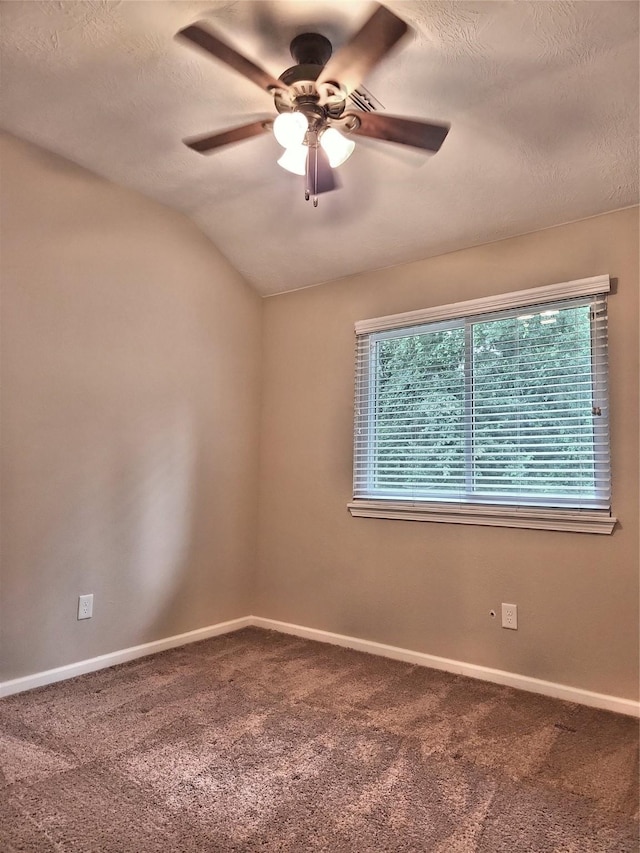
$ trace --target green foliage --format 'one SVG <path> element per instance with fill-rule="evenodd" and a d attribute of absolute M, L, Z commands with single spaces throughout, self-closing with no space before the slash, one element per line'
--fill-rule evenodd
<path fill-rule="evenodd" d="M 375 345 L 375 372 L 376 376 L 374 476 L 376 488 L 404 491 L 418 488 L 447 496 L 467 492 L 495 495 L 568 495 L 593 490 L 594 482 L 590 315 L 588 304 L 553 312 L 494 319 L 454 328 L 378 340 Z"/>

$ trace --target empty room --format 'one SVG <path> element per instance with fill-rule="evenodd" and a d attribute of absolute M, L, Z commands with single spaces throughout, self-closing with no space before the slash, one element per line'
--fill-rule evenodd
<path fill-rule="evenodd" d="M 0 852 L 15 853 L 631 853 L 639 850 L 640 584 L 639 155 L 640 3 L 630 0 L 43 0 L 0 1 L 1 548 L 0 591 Z"/>

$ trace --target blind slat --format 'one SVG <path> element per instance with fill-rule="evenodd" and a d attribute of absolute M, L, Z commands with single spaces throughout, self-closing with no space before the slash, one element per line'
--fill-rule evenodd
<path fill-rule="evenodd" d="M 607 324 L 605 293 L 504 310 L 395 330 L 384 318 L 367 323 L 372 329 L 356 334 L 354 497 L 388 497 L 411 494 L 422 501 L 457 494 L 462 501 L 474 502 L 501 494 L 522 505 L 608 506 L 610 477 L 607 393 Z"/>

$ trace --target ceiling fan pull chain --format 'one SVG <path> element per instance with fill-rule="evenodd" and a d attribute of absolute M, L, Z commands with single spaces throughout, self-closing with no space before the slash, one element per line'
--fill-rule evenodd
<path fill-rule="evenodd" d="M 313 207 L 316 208 L 318 207 L 318 199 L 317 195 L 318 189 L 318 156 L 317 139 L 316 135 L 316 144 L 314 147 L 314 188 Z"/>
<path fill-rule="evenodd" d="M 312 161 L 313 155 L 313 150 L 311 146 L 309 146 L 308 156 L 307 154 L 306 174 L 305 200 L 309 201 L 313 192 L 313 180 L 312 171 L 313 165 Z"/>
<path fill-rule="evenodd" d="M 308 150 L 306 174 L 306 179 L 305 200 L 308 201 L 312 198 L 314 207 L 318 207 L 318 157 L 317 138 L 313 139 L 314 134 L 311 130 L 307 135 L 308 139 Z"/>

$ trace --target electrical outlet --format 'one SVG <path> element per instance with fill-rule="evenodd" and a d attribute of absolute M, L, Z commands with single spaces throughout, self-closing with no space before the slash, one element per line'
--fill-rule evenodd
<path fill-rule="evenodd" d="M 517 630 L 517 604 L 502 603 L 501 607 L 502 611 L 502 628 Z"/>
<path fill-rule="evenodd" d="M 78 608 L 77 619 L 80 620 L 92 618 L 93 612 L 93 594 L 87 594 L 85 595 L 80 595 L 78 601 Z"/>

